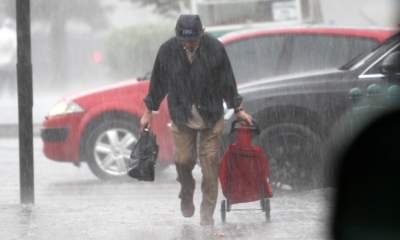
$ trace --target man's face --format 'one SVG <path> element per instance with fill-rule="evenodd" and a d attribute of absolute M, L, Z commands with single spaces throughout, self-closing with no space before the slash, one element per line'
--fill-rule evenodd
<path fill-rule="evenodd" d="M 198 40 L 196 41 L 181 41 L 181 43 L 183 47 L 191 52 L 193 52 L 196 48 L 199 45 L 201 36 L 204 34 L 205 28 L 203 28 L 203 29 Z"/>
<path fill-rule="evenodd" d="M 181 41 L 181 43 L 183 47 L 191 52 L 193 52 L 199 44 L 200 42 L 200 38 L 196 41 Z"/>

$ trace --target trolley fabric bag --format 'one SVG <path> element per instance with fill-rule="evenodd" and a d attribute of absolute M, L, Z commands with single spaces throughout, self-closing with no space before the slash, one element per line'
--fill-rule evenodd
<path fill-rule="evenodd" d="M 127 163 L 128 176 L 136 179 L 140 181 L 154 181 L 155 177 L 155 167 L 158 155 L 159 147 L 156 143 L 156 135 L 151 131 L 143 131 L 139 133 L 139 139 L 133 149 L 129 160 Z"/>
<path fill-rule="evenodd" d="M 221 161 L 221 167 L 219 175 L 222 191 L 228 201 L 228 205 L 232 204 L 250 202 L 256 201 L 262 198 L 272 198 L 273 192 L 268 180 L 270 173 L 266 157 L 261 146 L 253 146 L 251 143 L 251 133 L 256 132 L 259 138 L 260 133 L 257 122 L 253 120 L 254 127 L 234 127 L 235 123 L 242 119 L 237 119 L 232 123 L 231 134 L 231 143 L 227 149 Z M 234 131 L 237 131 L 237 142 L 232 144 Z"/>

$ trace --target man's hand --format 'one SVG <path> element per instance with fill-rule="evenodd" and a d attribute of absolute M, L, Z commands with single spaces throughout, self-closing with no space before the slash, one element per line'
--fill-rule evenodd
<path fill-rule="evenodd" d="M 252 118 L 251 116 L 246 113 L 246 112 L 242 110 L 237 113 L 236 114 L 236 118 L 240 118 L 245 120 L 245 122 L 240 122 L 239 124 L 246 126 L 251 126 L 253 125 L 251 120 Z"/>
<path fill-rule="evenodd" d="M 152 111 L 146 108 L 145 112 L 142 118 L 141 119 L 141 131 L 143 131 L 147 128 L 150 132 L 151 131 L 152 117 Z"/>

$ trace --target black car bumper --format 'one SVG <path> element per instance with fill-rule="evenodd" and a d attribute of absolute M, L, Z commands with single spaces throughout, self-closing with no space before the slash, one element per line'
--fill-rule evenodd
<path fill-rule="evenodd" d="M 41 137 L 44 143 L 45 142 L 61 142 L 65 141 L 69 133 L 70 129 L 69 127 L 43 127 L 41 130 Z"/>

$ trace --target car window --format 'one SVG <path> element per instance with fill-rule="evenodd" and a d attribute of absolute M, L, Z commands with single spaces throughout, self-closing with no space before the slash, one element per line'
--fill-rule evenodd
<path fill-rule="evenodd" d="M 366 75 L 375 74 L 373 75 L 377 74 L 381 74 L 379 69 L 381 65 L 385 58 L 384 56 L 382 59 L 381 59 L 368 70 L 365 74 Z M 400 46 L 397 47 L 388 52 L 386 55 L 386 56 L 390 55 L 388 54 L 392 52 L 400 51 Z"/>
<path fill-rule="evenodd" d="M 368 51 L 366 51 L 358 56 L 339 68 L 341 70 L 352 70 L 357 68 L 361 66 L 370 58 L 392 43 L 398 41 L 400 34 L 398 33 L 394 35 L 385 40 L 384 43 L 383 43 Z"/>
<path fill-rule="evenodd" d="M 266 77 L 275 76 L 278 69 L 279 60 L 286 57 L 283 51 L 285 42 L 285 35 L 270 35 L 268 36 L 261 36 L 243 39 L 225 44 L 225 47 L 228 55 L 236 78 L 237 83 L 243 83 L 254 80 L 261 79 Z"/>
<path fill-rule="evenodd" d="M 299 34 L 294 36 L 293 55 L 291 63 L 287 68 L 288 73 L 295 73 L 316 70 L 331 68 L 338 68 L 358 55 L 379 45 L 379 41 L 371 38 L 350 36 L 336 35 L 324 35 L 320 34 L 300 35 Z"/>

